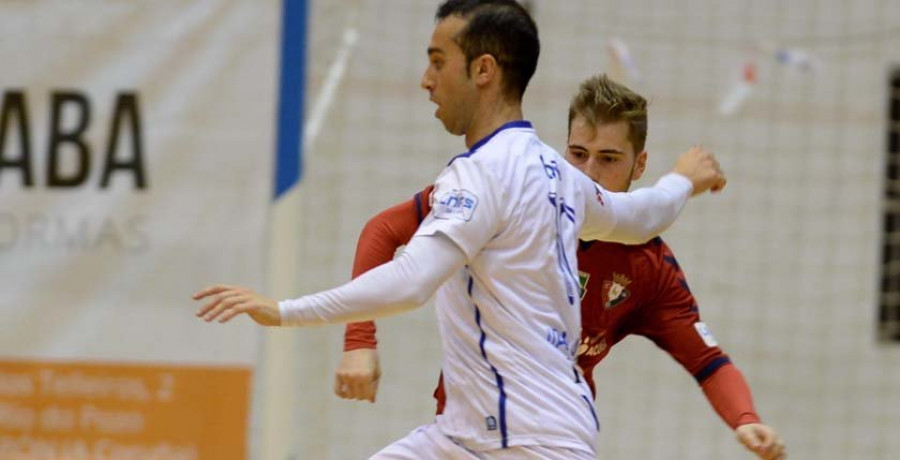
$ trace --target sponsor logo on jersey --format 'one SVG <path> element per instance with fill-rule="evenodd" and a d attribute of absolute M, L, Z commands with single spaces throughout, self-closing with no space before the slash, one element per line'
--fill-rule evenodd
<path fill-rule="evenodd" d="M 605 331 L 591 336 L 590 336 L 582 340 L 578 350 L 577 356 L 585 356 L 590 357 L 603 355 L 607 348 L 607 343 L 605 339 Z"/>
<path fill-rule="evenodd" d="M 573 350 L 570 348 L 570 344 L 568 340 L 568 335 L 566 331 L 560 331 L 555 328 L 548 328 L 546 340 L 552 345 L 567 354 L 571 354 Z"/>
<path fill-rule="evenodd" d="M 578 273 L 579 277 L 580 297 L 583 300 L 586 294 L 588 282 L 590 278 L 590 274 L 586 272 L 580 271 Z"/>
<path fill-rule="evenodd" d="M 630 291 L 626 288 L 632 281 L 626 276 L 614 272 L 612 280 L 607 280 L 603 282 L 602 289 L 603 296 L 602 300 L 604 305 L 607 309 L 615 307 L 625 300 L 630 296 Z"/>
<path fill-rule="evenodd" d="M 706 324 L 702 322 L 694 323 L 694 327 L 701 338 L 705 344 L 709 347 L 714 347 L 718 346 L 718 343 Z"/>
<path fill-rule="evenodd" d="M 471 192 L 464 189 L 456 189 L 442 194 L 437 198 L 432 211 L 435 217 L 441 219 L 454 219 L 468 221 L 472 218 L 474 211 L 478 204 L 478 197 Z"/>

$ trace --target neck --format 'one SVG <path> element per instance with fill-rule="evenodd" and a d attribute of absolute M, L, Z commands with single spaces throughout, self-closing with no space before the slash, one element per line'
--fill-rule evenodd
<path fill-rule="evenodd" d="M 521 120 L 524 118 L 520 102 L 513 103 L 497 101 L 495 104 L 479 104 L 482 109 L 476 112 L 469 129 L 465 131 L 465 139 L 466 147 L 470 148 L 476 143 L 496 130 L 505 124 L 512 121 Z"/>

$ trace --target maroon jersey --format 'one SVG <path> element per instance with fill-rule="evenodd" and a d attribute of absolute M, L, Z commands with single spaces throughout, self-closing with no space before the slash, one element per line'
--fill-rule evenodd
<path fill-rule="evenodd" d="M 578 362 L 594 395 L 596 390 L 592 375 L 594 366 L 604 358 L 612 346 L 630 334 L 646 336 L 671 355 L 695 377 L 714 409 L 730 427 L 759 422 L 748 386 L 741 373 L 718 347 L 704 325 L 700 322 L 699 313 L 684 276 L 670 250 L 660 238 L 641 245 L 633 246 L 596 241 L 579 243 L 578 261 L 582 283 L 582 343 L 579 349 Z M 391 259 L 396 249 L 408 241 L 430 208 L 427 198 L 432 190 L 428 187 L 413 199 L 384 211 L 370 221 L 361 234 L 354 265 L 354 277 Z M 376 347 L 375 324 L 370 322 L 348 324 L 345 333 L 345 351 Z M 442 412 L 446 398 L 441 379 L 434 393 L 437 403 L 437 414 Z"/>
<path fill-rule="evenodd" d="M 582 342 L 578 352 L 578 362 L 594 394 L 596 390 L 592 375 L 593 369 L 606 355 L 612 346 L 631 334 L 647 337 L 677 360 L 700 383 L 730 361 L 717 345 L 700 319 L 697 305 L 688 287 L 685 277 L 669 247 L 659 237 L 647 243 L 635 246 L 597 241 L 579 242 L 578 263 L 582 285 Z"/>

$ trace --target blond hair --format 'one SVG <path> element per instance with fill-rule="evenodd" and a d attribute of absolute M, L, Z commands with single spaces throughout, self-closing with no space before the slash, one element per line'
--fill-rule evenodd
<path fill-rule="evenodd" d="M 570 132 L 572 122 L 576 116 L 581 116 L 590 127 L 596 128 L 598 124 L 614 123 L 624 121 L 628 123 L 629 129 L 628 138 L 635 150 L 635 154 L 643 152 L 648 131 L 647 112 L 647 102 L 645 98 L 625 86 L 610 79 L 604 74 L 599 74 L 584 81 L 580 86 L 579 90 L 573 98 L 570 105 L 568 121 Z"/>

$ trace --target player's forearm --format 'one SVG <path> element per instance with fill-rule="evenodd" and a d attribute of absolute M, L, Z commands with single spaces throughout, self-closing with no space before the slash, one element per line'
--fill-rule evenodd
<path fill-rule="evenodd" d="M 741 372 L 732 364 L 726 364 L 718 369 L 702 383 L 702 388 L 708 400 L 715 410 L 723 420 L 727 424 L 733 429 L 741 425 L 749 423 L 759 423 L 760 419 L 755 410 L 750 389 Z"/>
<path fill-rule="evenodd" d="M 282 325 L 307 325 L 370 320 L 399 313 L 416 307 L 424 303 L 451 274 L 462 267 L 466 261 L 465 254 L 447 238 L 442 236 L 424 236 L 414 238 L 399 257 L 393 261 L 380 266 L 337 288 L 291 300 L 279 301 Z"/>
<path fill-rule="evenodd" d="M 639 189 L 629 193 L 607 193 L 616 223 L 610 232 L 599 233 L 591 233 L 589 228 L 581 235 L 582 239 L 598 239 L 629 244 L 637 244 L 645 242 L 661 233 L 675 221 L 692 192 L 692 185 L 690 180 L 678 174 L 673 173 L 663 176 L 653 187 Z"/>

